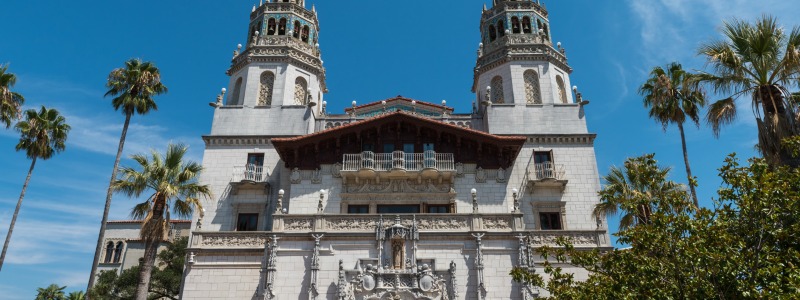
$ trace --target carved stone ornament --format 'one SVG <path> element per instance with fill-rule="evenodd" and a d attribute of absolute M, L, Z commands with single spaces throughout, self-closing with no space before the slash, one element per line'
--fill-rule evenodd
<path fill-rule="evenodd" d="M 336 164 L 332 165 L 331 169 L 331 173 L 333 177 L 337 178 L 341 178 L 341 176 L 342 164 L 338 162 Z"/>
<path fill-rule="evenodd" d="M 286 218 L 284 221 L 284 226 L 285 230 L 290 231 L 309 231 L 313 229 L 314 220 L 310 218 Z"/>
<path fill-rule="evenodd" d="M 312 183 L 317 184 L 321 183 L 322 179 L 321 176 L 321 172 L 319 168 L 315 170 L 314 170 L 312 174 L 312 180 L 311 178 Z"/>
<path fill-rule="evenodd" d="M 507 181 L 506 175 L 506 171 L 503 168 L 499 168 L 497 171 L 496 180 L 498 183 L 503 183 Z"/>
<path fill-rule="evenodd" d="M 511 229 L 511 223 L 510 218 L 506 217 L 484 217 L 483 220 L 484 228 L 491 230 L 507 230 Z"/>
<path fill-rule="evenodd" d="M 302 179 L 301 173 L 300 172 L 298 168 L 294 168 L 291 172 L 290 179 L 292 184 L 297 184 L 301 183 Z"/>
<path fill-rule="evenodd" d="M 485 170 L 480 167 L 478 167 L 478 168 L 476 171 L 475 179 L 477 183 L 485 183 L 487 178 L 487 175 Z"/>
<path fill-rule="evenodd" d="M 455 166 L 457 177 L 463 177 L 465 172 L 464 171 L 464 164 L 459 162 L 458 164 L 457 162 Z"/>
<path fill-rule="evenodd" d="M 201 237 L 199 246 L 204 247 L 216 247 L 237 248 L 241 247 L 248 248 L 252 247 L 257 248 L 263 247 L 267 240 L 266 235 L 256 234 L 246 234 L 248 235 L 225 233 L 203 233 L 199 234 Z"/>

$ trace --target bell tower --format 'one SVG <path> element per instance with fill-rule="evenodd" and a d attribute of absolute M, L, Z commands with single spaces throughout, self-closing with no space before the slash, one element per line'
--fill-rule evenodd
<path fill-rule="evenodd" d="M 483 7 L 480 24 L 481 40 L 479 46 L 472 90 L 477 96 L 478 113 L 483 114 L 487 130 L 494 134 L 521 134 L 586 133 L 586 127 L 582 114 L 566 112 L 571 109 L 581 109 L 582 101 L 569 88 L 572 69 L 568 64 L 565 49 L 561 47 L 561 43 L 554 43 L 551 35 L 547 9 L 539 0 L 493 0 L 493 6 L 489 8 Z"/>
<path fill-rule="evenodd" d="M 327 91 L 325 83 L 325 71 L 318 42 L 320 29 L 315 8 L 306 9 L 304 0 L 268 0 L 258 6 L 254 6 L 250 14 L 245 46 L 239 44 L 233 54 L 232 63 L 226 74 L 230 76 L 230 82 L 215 106 L 222 111 L 241 110 L 237 113 L 216 113 L 212 134 L 225 134 L 230 133 L 274 136 L 299 135 L 307 134 L 313 132 L 313 121 L 319 114 L 323 96 Z M 228 119 L 218 122 L 218 118 Z"/>

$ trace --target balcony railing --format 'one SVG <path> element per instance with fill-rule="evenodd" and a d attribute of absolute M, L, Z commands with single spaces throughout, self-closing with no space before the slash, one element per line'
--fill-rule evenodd
<path fill-rule="evenodd" d="M 269 177 L 269 173 L 266 169 L 265 171 L 263 166 L 251 164 L 247 164 L 249 165 L 239 167 L 235 167 L 232 179 L 232 182 L 242 182 L 263 183 L 267 181 Z"/>
<path fill-rule="evenodd" d="M 565 180 L 565 169 L 564 165 L 560 164 L 555 164 L 551 162 L 546 162 L 544 163 L 536 163 L 532 164 L 528 171 L 531 180 L 545 180 L 549 179 L 556 180 Z"/>
<path fill-rule="evenodd" d="M 366 151 L 359 154 L 345 154 L 344 158 L 342 171 L 349 172 L 355 172 L 361 170 L 386 171 L 402 170 L 409 171 L 422 171 L 428 169 L 432 169 L 440 171 L 455 171 L 454 157 L 452 153 L 437 153 L 433 151 L 426 151 L 423 153 L 406 153 L 402 151 L 395 151 L 391 153 L 377 153 Z"/>

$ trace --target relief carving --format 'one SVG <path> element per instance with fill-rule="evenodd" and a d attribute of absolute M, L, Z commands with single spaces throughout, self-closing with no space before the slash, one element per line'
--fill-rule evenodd
<path fill-rule="evenodd" d="M 263 247 L 267 240 L 266 236 L 253 234 L 249 235 L 233 234 L 202 234 L 201 247 Z"/>
<path fill-rule="evenodd" d="M 494 230 L 506 230 L 511 228 L 509 219 L 505 217 L 484 217 L 483 221 L 484 227 L 484 228 Z"/>
<path fill-rule="evenodd" d="M 290 231 L 309 231 L 313 229 L 314 220 L 310 218 L 300 218 L 296 219 L 292 218 L 287 218 L 284 222 L 284 226 L 285 230 Z"/>

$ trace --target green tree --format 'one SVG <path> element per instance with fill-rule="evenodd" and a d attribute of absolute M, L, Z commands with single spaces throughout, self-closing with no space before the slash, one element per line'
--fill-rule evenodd
<path fill-rule="evenodd" d="M 159 268 L 154 268 L 151 281 L 148 299 L 160 299 L 165 298 L 177 300 L 179 295 L 188 238 L 180 238 L 169 244 L 167 248 L 158 254 Z M 139 279 L 139 273 L 141 269 L 138 265 L 137 266 L 124 270 L 119 275 L 114 271 L 101 271 L 96 282 L 94 287 L 89 291 L 91 298 L 100 300 L 111 299 L 133 299 Z"/>
<path fill-rule="evenodd" d="M 170 217 L 170 206 L 173 214 L 181 218 L 189 218 L 194 209 L 202 209 L 199 197 L 211 197 L 209 186 L 198 184 L 197 179 L 202 170 L 202 166 L 193 161 L 184 162 L 183 158 L 188 148 L 183 145 L 170 144 L 165 155 L 159 153 L 154 150 L 149 157 L 142 154 L 133 155 L 132 159 L 138 164 L 139 170 L 128 167 L 121 168 L 121 178 L 115 181 L 113 185 L 114 189 L 130 197 L 139 197 L 145 192 L 153 192 L 147 199 L 133 208 L 131 214 L 133 218 L 143 220 L 140 236 L 144 244 L 145 253 L 141 268 L 136 295 L 136 300 L 143 300 L 147 299 L 148 290 L 159 244 L 165 240 Z"/>
<path fill-rule="evenodd" d="M 608 175 L 603 177 L 606 184 L 603 190 L 599 193 L 600 201 L 594 208 L 594 216 L 603 217 L 609 215 L 614 215 L 621 212 L 620 228 L 625 229 L 640 224 L 649 224 L 654 204 L 653 199 L 659 199 L 682 189 L 682 185 L 666 180 L 671 168 L 662 168 L 655 164 L 654 153 L 645 156 L 627 159 L 622 169 L 613 166 Z"/>
<path fill-rule="evenodd" d="M 24 102 L 24 98 L 21 94 L 11 91 L 11 89 L 16 83 L 17 77 L 12 73 L 8 73 L 8 65 L 0 65 L 0 123 L 5 124 L 6 129 L 10 127 L 12 122 L 20 117 L 21 111 L 21 107 Z"/>
<path fill-rule="evenodd" d="M 85 300 L 86 295 L 85 294 L 83 291 L 74 291 L 76 292 L 72 292 L 67 296 L 66 300 Z"/>
<path fill-rule="evenodd" d="M 108 90 L 105 96 L 113 96 L 112 104 L 115 110 L 121 111 L 125 115 L 125 119 L 112 172 L 99 231 L 91 273 L 95 275 L 100 255 L 113 193 L 113 183 L 116 179 L 117 172 L 131 118 L 135 114 L 143 115 L 158 109 L 154 96 L 163 94 L 167 92 L 167 87 L 161 83 L 160 71 L 152 62 L 143 62 L 138 59 L 132 59 L 124 63 L 126 67 L 115 69 L 109 74 L 106 86 Z M 90 276 L 88 287 L 93 286 L 95 276 Z"/>
<path fill-rule="evenodd" d="M 676 124 L 679 129 L 685 166 L 692 198 L 695 206 L 699 206 L 695 189 L 695 180 L 692 174 L 689 162 L 685 136 L 683 124 L 688 120 L 699 126 L 701 108 L 705 105 L 705 95 L 697 80 L 695 75 L 683 70 L 679 63 L 670 63 L 666 68 L 656 67 L 651 71 L 649 79 L 639 88 L 639 94 L 644 97 L 644 106 L 650 109 L 649 115 L 663 126 L 661 127 L 665 132 L 669 124 Z"/>
<path fill-rule="evenodd" d="M 751 96 L 751 103 L 757 123 L 758 131 L 758 149 L 771 165 L 786 164 L 797 167 L 800 162 L 781 150 L 781 143 L 784 139 L 800 134 L 797 121 L 798 113 L 798 102 L 793 100 L 790 89 L 797 87 L 797 80 L 800 75 L 800 27 L 793 27 L 788 34 L 777 22 L 775 18 L 768 16 L 763 16 L 753 23 L 735 19 L 725 22 L 721 31 L 725 39 L 711 42 L 700 46 L 699 53 L 705 56 L 713 71 L 698 74 L 700 80 L 710 85 L 715 92 L 731 96 L 711 104 L 706 117 L 715 135 L 719 136 L 720 128 L 735 121 L 737 114 L 736 99 L 742 96 Z"/>
<path fill-rule="evenodd" d="M 649 223 L 630 227 L 615 234 L 620 242 L 631 247 L 603 252 L 596 250 L 586 251 L 574 248 L 568 239 L 561 239 L 555 247 L 543 247 L 537 250 L 545 257 L 544 274 L 532 273 L 522 269 L 514 269 L 511 273 L 515 280 L 544 287 L 551 293 L 552 299 L 800 299 L 800 171 L 785 166 L 771 167 L 764 158 L 753 159 L 743 167 L 733 154 L 719 171 L 723 184 L 714 208 L 695 208 L 685 205 L 686 191 L 674 190 L 652 199 L 652 212 Z M 586 281 L 575 281 L 574 276 L 560 268 L 564 263 L 584 268 L 591 273 Z M 654 160 L 647 160 L 648 169 L 657 168 Z M 800 145 L 800 139 L 795 139 L 790 145 Z M 797 153 L 800 148 L 794 148 L 789 153 Z"/>
<path fill-rule="evenodd" d="M 36 300 L 64 300 L 66 299 L 65 295 L 64 290 L 66 286 L 59 287 L 57 284 L 52 284 L 45 288 L 37 288 L 37 293 Z"/>
<path fill-rule="evenodd" d="M 60 115 L 58 111 L 54 109 L 48 109 L 42 106 L 39 112 L 33 109 L 27 110 L 24 114 L 25 120 L 21 121 L 16 124 L 15 129 L 22 134 L 16 147 L 16 151 L 25 150 L 27 158 L 31 159 L 31 164 L 12 218 L 0 258 L 0 270 L 2 267 L 12 234 L 25 194 L 28 185 L 37 159 L 47 160 L 51 158 L 56 154 L 64 150 L 67 137 L 70 127 L 66 122 L 64 117 Z"/>

